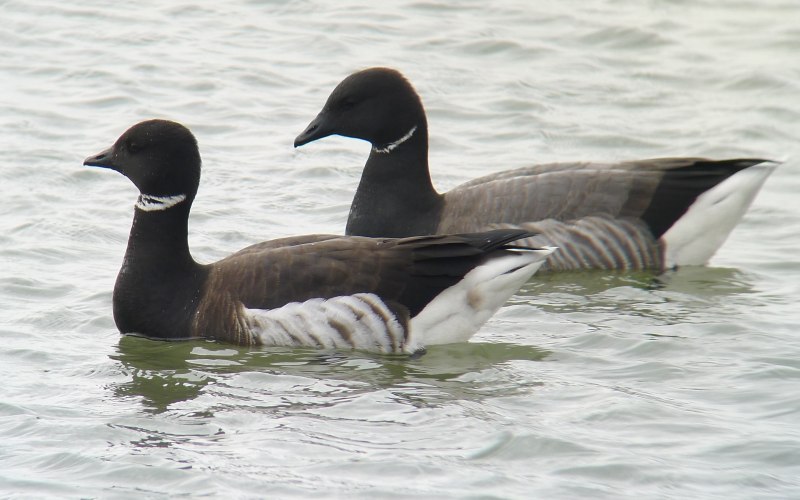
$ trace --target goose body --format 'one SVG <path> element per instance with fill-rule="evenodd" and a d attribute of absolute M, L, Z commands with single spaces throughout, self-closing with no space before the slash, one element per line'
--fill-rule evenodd
<path fill-rule="evenodd" d="M 399 72 L 386 68 L 371 68 L 348 76 L 334 89 L 320 113 L 295 140 L 295 148 L 333 134 L 368 140 L 372 145 L 348 218 L 346 234 L 376 237 L 401 237 L 515 227 L 540 233 L 524 243 L 532 246 L 553 245 L 560 249 L 549 257 L 543 269 L 558 271 L 582 269 L 666 269 L 683 265 L 705 265 L 742 217 L 776 164 L 763 159 L 734 159 L 717 161 L 699 158 L 668 158 L 612 163 L 583 162 L 546 164 L 500 172 L 475 179 L 442 194 L 435 191 L 429 174 L 427 121 L 419 95 Z"/>
<path fill-rule="evenodd" d="M 465 341 L 538 269 L 552 249 L 517 248 L 512 242 L 532 235 L 520 229 L 490 231 L 476 234 L 429 236 L 400 239 L 318 235 L 296 236 L 255 244 L 212 264 L 199 264 L 190 255 L 187 239 L 188 217 L 200 179 L 200 157 L 195 137 L 183 125 L 163 120 L 150 120 L 131 127 L 108 149 L 83 161 L 85 165 L 114 169 L 128 177 L 140 190 L 125 257 L 114 288 L 113 303 L 115 323 L 120 331 L 167 339 L 203 337 L 244 345 L 299 346 L 371 350 L 386 353 L 413 353 L 430 344 Z"/>

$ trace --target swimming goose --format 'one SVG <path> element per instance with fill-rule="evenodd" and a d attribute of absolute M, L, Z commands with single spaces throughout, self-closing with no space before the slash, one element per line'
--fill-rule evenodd
<path fill-rule="evenodd" d="M 173 121 L 149 120 L 131 127 L 108 149 L 83 161 L 85 165 L 113 169 L 128 177 L 140 191 L 124 261 L 114 288 L 112 312 L 119 331 L 166 339 L 204 337 L 245 345 L 292 346 L 357 349 L 388 353 L 417 353 L 424 345 L 465 341 L 538 269 L 552 249 L 517 249 L 512 243 L 531 234 L 524 230 L 498 230 L 475 234 L 389 239 L 319 235 L 297 236 L 255 244 L 214 263 L 202 266 L 191 257 L 187 240 L 188 216 L 200 182 L 201 160 L 195 138 L 187 128 Z"/>
<path fill-rule="evenodd" d="M 366 140 L 372 145 L 348 218 L 345 234 L 378 237 L 398 237 L 484 230 L 491 227 L 520 227 L 540 234 L 525 241 L 532 246 L 553 245 L 560 249 L 551 255 L 542 270 L 561 271 L 580 269 L 647 269 L 664 270 L 681 265 L 705 265 L 735 227 L 776 165 L 763 159 L 733 159 L 718 161 L 696 158 L 670 158 L 614 163 L 555 163 L 499 172 L 467 182 L 442 195 L 436 191 L 431 181 L 428 164 L 428 133 L 426 117 L 419 95 L 400 73 L 390 68 L 371 68 L 349 75 L 333 91 L 321 111 L 293 143 L 297 147 L 333 134 Z"/>

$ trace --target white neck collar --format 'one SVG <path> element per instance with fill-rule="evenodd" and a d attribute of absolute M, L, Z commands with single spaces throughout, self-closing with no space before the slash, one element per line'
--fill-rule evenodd
<path fill-rule="evenodd" d="M 415 125 L 403 136 L 397 140 L 388 144 L 382 148 L 373 147 L 372 150 L 377 153 L 389 153 L 402 144 L 411 138 L 417 129 L 417 126 Z"/>
<path fill-rule="evenodd" d="M 186 195 L 184 194 L 165 196 L 160 196 L 141 194 L 140 195 L 135 206 L 139 209 L 147 212 L 154 211 L 160 211 L 168 209 L 186 200 Z"/>

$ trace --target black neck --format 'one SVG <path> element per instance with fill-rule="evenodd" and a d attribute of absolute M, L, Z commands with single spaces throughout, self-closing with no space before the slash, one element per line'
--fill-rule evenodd
<path fill-rule="evenodd" d="M 118 275 L 114 291 L 114 317 L 118 328 L 124 333 L 138 333 L 151 336 L 175 338 L 191 336 L 191 321 L 201 290 L 206 274 L 205 267 L 196 263 L 191 256 L 188 245 L 188 219 L 191 202 L 191 198 L 167 209 L 148 211 L 136 208 L 123 265 Z"/>
<path fill-rule="evenodd" d="M 427 127 L 423 119 L 411 136 L 400 144 L 373 145 L 352 204 L 345 234 L 376 237 L 400 237 L 436 233 L 438 217 L 443 201 L 442 195 L 438 194 L 432 184 L 428 166 L 428 142 Z"/>

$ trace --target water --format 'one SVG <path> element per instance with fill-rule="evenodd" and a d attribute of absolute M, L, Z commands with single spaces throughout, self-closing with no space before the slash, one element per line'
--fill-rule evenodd
<path fill-rule="evenodd" d="M 559 498 L 800 498 L 800 338 L 798 332 L 800 144 L 800 7 L 794 0 L 670 1 L 455 2 L 257 1 L 185 3 L 88 1 L 78 5 L 34 0 L 0 2 L 0 200 L 0 496 L 27 498 L 318 497 Z M 118 336 L 111 317 L 111 290 L 125 246 L 136 190 L 115 173 L 81 167 L 81 159 L 106 147 L 125 129 L 142 118 L 163 117 L 183 122 L 197 134 L 206 169 L 190 224 L 190 241 L 195 257 L 206 263 L 253 242 L 293 233 L 341 232 L 369 145 L 336 137 L 295 150 L 290 146 L 344 75 L 373 64 L 399 68 L 416 84 L 429 111 L 433 181 L 442 191 L 484 173 L 540 162 L 587 159 L 612 160 L 675 155 L 768 157 L 787 160 L 768 181 L 749 213 L 708 267 L 665 275 L 591 273 L 541 277 L 528 284 L 469 344 L 431 348 L 421 359 L 283 349 L 246 349 L 207 342 L 164 343 Z"/>

